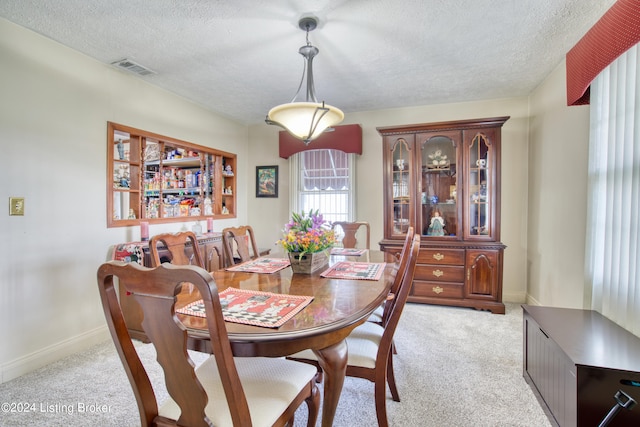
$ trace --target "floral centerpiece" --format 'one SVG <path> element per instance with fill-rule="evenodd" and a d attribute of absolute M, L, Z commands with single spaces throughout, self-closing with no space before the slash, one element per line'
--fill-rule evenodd
<path fill-rule="evenodd" d="M 330 225 L 317 210 L 311 210 L 307 213 L 292 213 L 291 221 L 285 225 L 283 232 L 284 236 L 278 242 L 289 255 L 294 272 L 298 272 L 311 273 L 328 263 L 328 250 L 335 244 L 335 234 Z"/>

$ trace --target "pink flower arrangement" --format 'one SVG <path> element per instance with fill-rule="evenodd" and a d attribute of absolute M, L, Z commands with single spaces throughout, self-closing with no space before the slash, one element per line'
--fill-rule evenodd
<path fill-rule="evenodd" d="M 333 247 L 335 240 L 335 235 L 328 221 L 324 220 L 322 215 L 312 209 L 309 213 L 302 212 L 302 214 L 292 213 L 292 218 L 290 222 L 286 224 L 283 231 L 285 237 L 277 242 L 288 252 L 300 253 L 301 256 L 307 253 L 314 253 L 323 251 Z"/>

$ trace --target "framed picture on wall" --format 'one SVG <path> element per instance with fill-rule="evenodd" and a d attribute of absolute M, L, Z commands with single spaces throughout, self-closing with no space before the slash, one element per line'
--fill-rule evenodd
<path fill-rule="evenodd" d="M 256 166 L 256 197 L 278 197 L 278 165 L 272 166 Z"/>

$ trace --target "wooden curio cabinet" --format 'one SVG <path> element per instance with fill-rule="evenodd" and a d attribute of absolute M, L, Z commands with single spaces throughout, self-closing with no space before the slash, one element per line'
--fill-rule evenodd
<path fill-rule="evenodd" d="M 500 241 L 500 145 L 501 127 L 509 117 L 492 118 L 377 128 L 383 138 L 384 186 L 384 238 L 379 244 L 390 260 L 399 255 L 408 226 L 413 226 L 423 237 L 412 291 L 408 301 L 414 302 L 469 307 L 504 314 L 505 308 L 502 302 L 502 275 L 504 246 Z"/>

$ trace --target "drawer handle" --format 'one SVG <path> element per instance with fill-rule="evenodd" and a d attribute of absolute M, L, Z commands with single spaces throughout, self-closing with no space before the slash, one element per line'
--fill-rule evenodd
<path fill-rule="evenodd" d="M 443 293 L 444 289 L 438 286 L 434 286 L 436 287 L 433 287 L 433 292 L 437 294 Z"/>
<path fill-rule="evenodd" d="M 540 328 L 539 329 L 540 331 L 548 340 L 549 336 Z"/>
<path fill-rule="evenodd" d="M 440 253 L 436 253 L 431 256 L 435 259 L 435 260 L 440 261 L 444 259 L 445 257 L 446 256 Z"/>
<path fill-rule="evenodd" d="M 435 270 L 431 273 L 436 277 L 440 277 L 444 275 L 444 272 L 440 270 Z"/>

